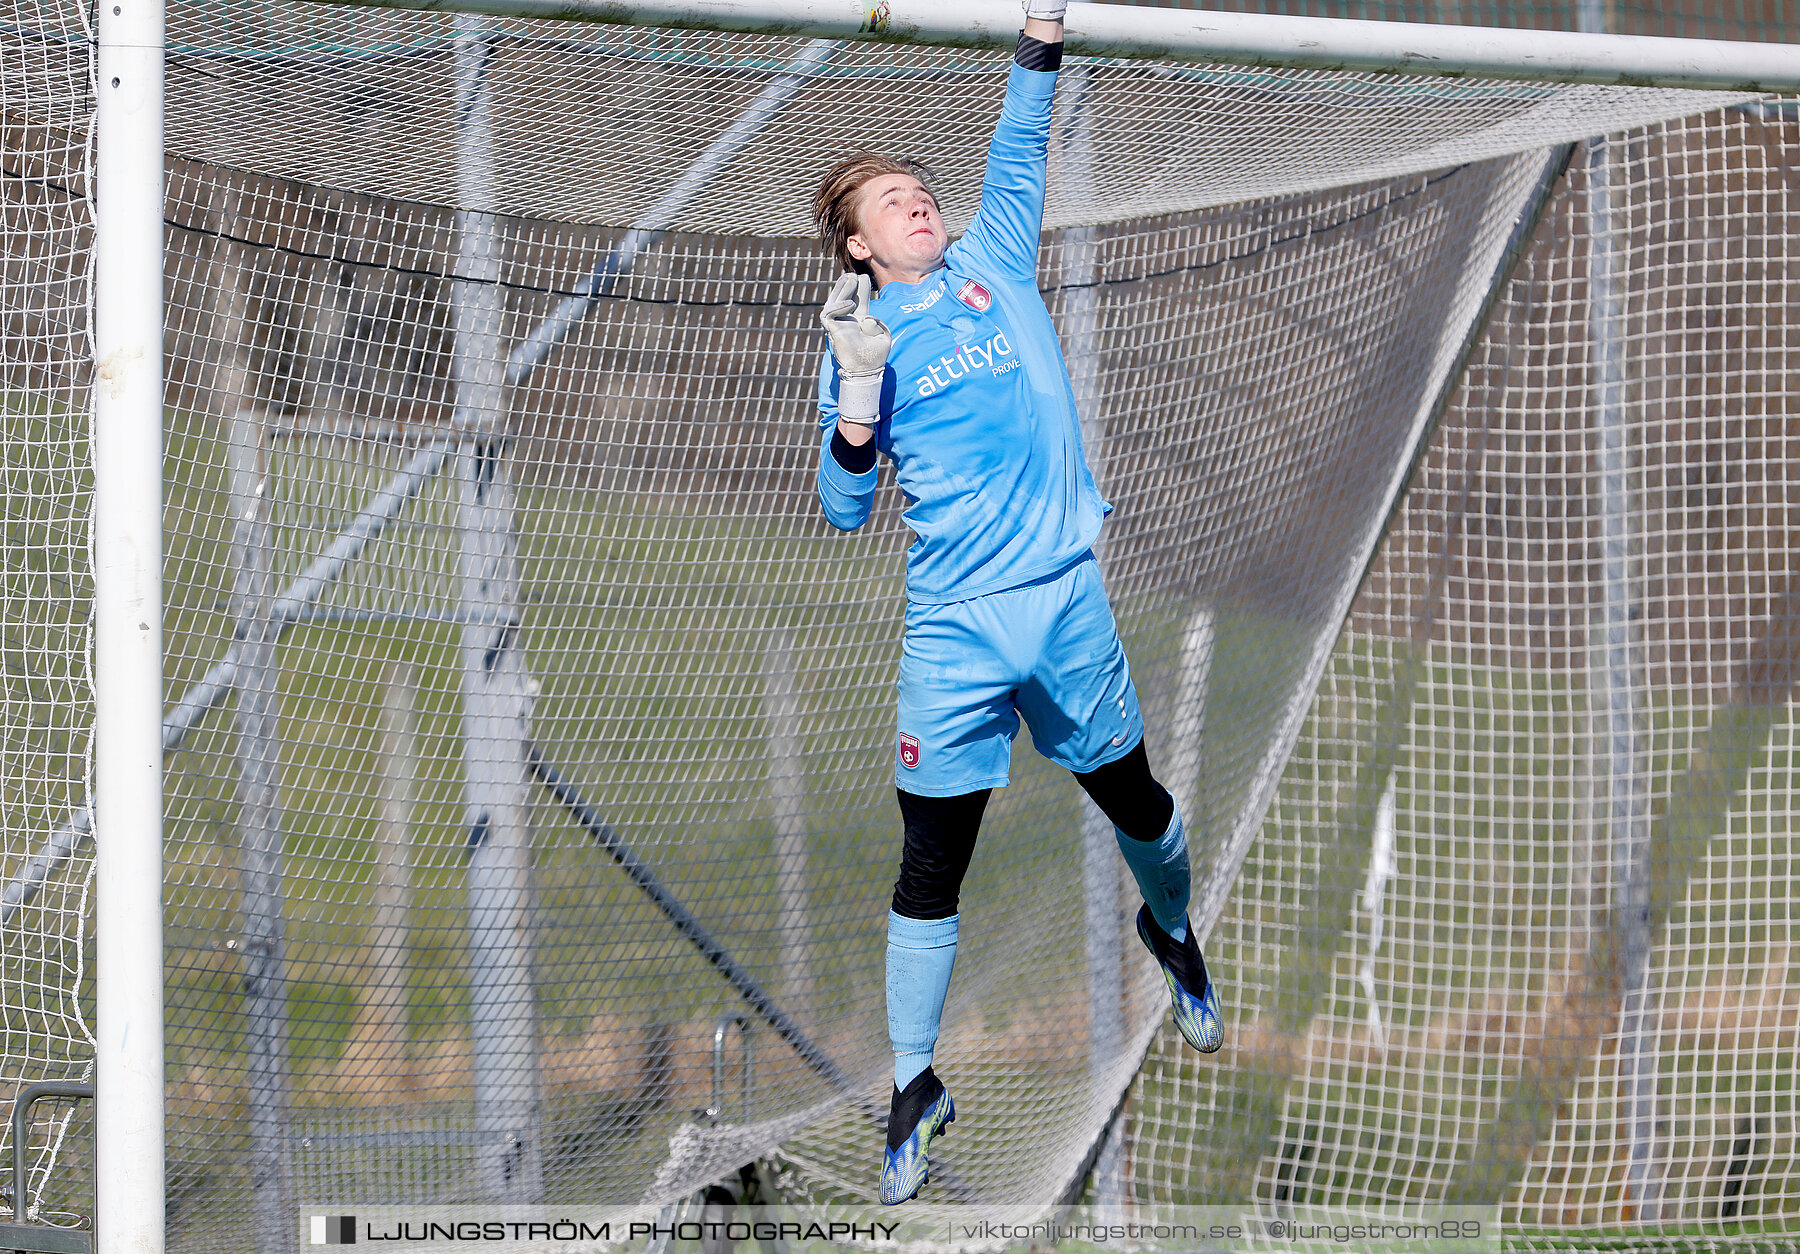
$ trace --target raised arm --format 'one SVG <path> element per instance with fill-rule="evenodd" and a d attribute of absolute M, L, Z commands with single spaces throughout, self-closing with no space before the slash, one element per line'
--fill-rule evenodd
<path fill-rule="evenodd" d="M 876 432 L 891 340 L 889 329 L 870 313 L 871 283 L 866 275 L 845 274 L 834 287 L 819 317 L 831 344 L 822 362 L 819 386 L 820 425 L 823 434 L 818 475 L 818 492 L 827 520 L 843 531 L 859 528 L 868 518 L 876 482 Z"/>
<path fill-rule="evenodd" d="M 819 389 L 819 406 L 821 439 L 817 477 L 817 492 L 827 520 L 836 528 L 848 531 L 858 529 L 869 517 L 877 481 L 876 458 L 877 445 L 873 437 L 860 445 L 852 445 L 840 431 L 838 400 L 840 380 L 832 354 L 827 351 L 822 362 Z"/>
<path fill-rule="evenodd" d="M 978 212 L 956 248 L 1007 276 L 1026 281 L 1035 278 L 1045 192 L 1048 140 L 1053 95 L 1062 52 L 1064 0 L 1026 0 L 1027 19 L 1010 72 L 1003 109 L 990 145 Z"/>

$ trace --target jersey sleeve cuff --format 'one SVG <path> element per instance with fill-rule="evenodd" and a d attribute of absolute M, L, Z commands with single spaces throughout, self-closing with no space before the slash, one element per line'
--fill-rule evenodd
<path fill-rule="evenodd" d="M 839 441 L 848 444 L 841 434 L 834 430 L 820 465 L 820 479 L 823 484 L 846 498 L 861 498 L 870 495 L 876 486 L 877 472 L 874 466 L 874 452 L 876 441 L 872 440 L 863 447 L 870 450 L 868 467 L 861 471 L 854 471 L 846 467 L 836 456 L 836 446 Z M 862 451 L 852 446 L 852 452 Z"/>
<path fill-rule="evenodd" d="M 1040 113 L 1047 116 L 1052 104 L 1058 77 L 1056 73 L 1030 70 L 1015 62 L 1009 68 L 1006 103 L 1003 109 L 1003 118 L 1010 112 L 1015 118 L 1022 117 L 1036 118 Z"/>

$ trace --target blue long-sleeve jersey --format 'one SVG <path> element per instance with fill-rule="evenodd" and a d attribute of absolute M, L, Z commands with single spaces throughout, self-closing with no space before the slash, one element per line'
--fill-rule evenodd
<path fill-rule="evenodd" d="M 1049 127 L 1056 74 L 1015 65 L 1010 70 L 1004 108 L 991 143 L 978 212 L 966 232 L 946 250 L 944 266 L 917 284 L 889 283 L 871 301 L 871 309 L 893 332 L 875 436 L 878 450 L 892 461 L 907 502 L 903 517 L 917 537 L 907 554 L 907 595 L 916 603 L 947 604 L 1026 584 L 1068 566 L 1090 548 L 1110 507 L 1101 497 L 1085 460 L 1073 393 L 1054 327 L 1036 285 L 1036 260 L 1044 199 Z M 837 419 L 838 366 L 828 350 L 821 365 L 819 388 L 821 438 L 818 492 L 828 520 L 841 529 L 854 530 L 868 519 L 878 471 L 852 474 L 829 451 Z"/>

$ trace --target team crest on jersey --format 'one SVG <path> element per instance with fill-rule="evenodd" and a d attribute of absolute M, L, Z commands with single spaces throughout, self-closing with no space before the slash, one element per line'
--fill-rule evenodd
<path fill-rule="evenodd" d="M 992 303 L 991 294 L 981 285 L 972 279 L 965 282 L 956 293 L 958 299 L 977 312 L 986 312 Z"/>
<path fill-rule="evenodd" d="M 916 737 L 905 733 L 900 733 L 898 739 L 899 758 L 902 764 L 909 769 L 918 767 L 921 757 L 920 743 Z"/>

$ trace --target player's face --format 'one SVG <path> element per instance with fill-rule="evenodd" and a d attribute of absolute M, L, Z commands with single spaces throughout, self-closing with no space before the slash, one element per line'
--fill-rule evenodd
<path fill-rule="evenodd" d="M 860 229 L 846 241 L 853 258 L 870 261 L 878 279 L 895 278 L 909 282 L 939 267 L 949 240 L 933 196 L 914 176 L 891 173 L 871 180 L 862 189 L 857 218 Z"/>

